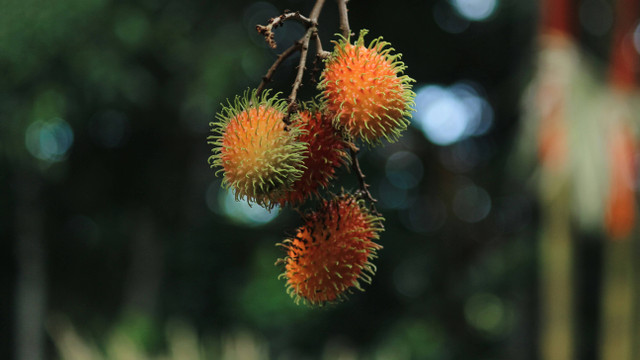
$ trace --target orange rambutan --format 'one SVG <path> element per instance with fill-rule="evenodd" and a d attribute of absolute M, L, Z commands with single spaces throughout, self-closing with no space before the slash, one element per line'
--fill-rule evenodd
<path fill-rule="evenodd" d="M 208 138 L 208 144 L 213 145 L 212 154 L 209 158 L 210 167 L 220 167 L 216 174 L 223 172 L 223 185 L 233 190 L 237 199 L 246 199 L 250 202 L 254 202 L 269 209 L 273 207 L 283 195 L 303 173 L 303 163 L 308 144 L 299 141 L 303 131 L 297 122 L 286 125 L 283 120 L 286 115 L 286 101 L 269 96 L 267 90 L 259 97 L 255 91 L 246 91 L 243 97 L 237 96 L 233 104 L 229 103 L 217 116 L 217 121 L 210 123 L 212 134 Z"/>
<path fill-rule="evenodd" d="M 383 247 L 374 242 L 382 230 L 382 218 L 371 213 L 365 208 L 362 200 L 357 200 L 353 195 L 345 194 L 323 201 L 320 209 L 306 216 L 304 225 L 298 229 L 294 237 L 286 240 L 281 244 L 287 251 L 287 256 L 276 263 L 285 263 L 285 271 L 281 276 L 287 279 L 287 291 L 298 304 L 301 300 L 312 305 L 321 305 L 342 300 L 352 288 L 361 290 L 360 281 L 370 283 L 376 269 L 370 261 L 376 257 L 376 252 Z"/>
<path fill-rule="evenodd" d="M 415 95 L 411 89 L 411 84 L 414 80 L 402 74 L 406 67 L 400 60 L 401 54 L 391 55 L 393 49 L 388 47 L 389 43 L 385 42 L 380 37 L 374 40 L 366 47 L 364 43 L 364 37 L 368 31 L 362 30 L 355 44 L 351 44 L 349 39 L 342 38 L 336 42 L 334 50 L 326 62 L 319 87 L 322 91 L 322 96 L 328 109 L 336 115 L 334 124 L 354 138 L 358 137 L 369 143 L 377 143 L 383 138 L 394 142 L 408 126 Z"/>
<path fill-rule="evenodd" d="M 328 114 L 318 109 L 299 111 L 299 121 L 303 131 L 299 140 L 308 144 L 308 152 L 303 164 L 305 169 L 301 177 L 293 183 L 291 189 L 280 200 L 281 205 L 287 204 L 296 205 L 301 204 L 312 195 L 317 195 L 318 189 L 326 187 L 334 177 L 335 169 L 348 161 L 346 150 L 347 144 L 341 135 L 332 125 L 332 120 Z"/>

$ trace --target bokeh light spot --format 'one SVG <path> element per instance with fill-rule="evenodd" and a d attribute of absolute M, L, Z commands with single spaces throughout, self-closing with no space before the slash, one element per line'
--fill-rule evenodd
<path fill-rule="evenodd" d="M 268 47 L 263 36 L 256 32 L 256 24 L 264 24 L 266 20 L 280 15 L 279 10 L 271 3 L 264 1 L 258 1 L 246 7 L 244 11 L 243 21 L 246 31 L 250 36 L 251 40 L 257 45 L 264 48 Z"/>
<path fill-rule="evenodd" d="M 634 46 L 637 52 L 640 54 L 640 24 L 639 22 L 635 29 L 633 35 L 633 40 Z"/>
<path fill-rule="evenodd" d="M 427 287 L 428 283 L 428 271 L 426 258 L 416 257 L 404 261 L 396 268 L 393 274 L 394 284 L 398 292 L 406 297 L 413 298 L 417 297 L 423 294 Z"/>
<path fill-rule="evenodd" d="M 448 145 L 460 139 L 463 135 L 467 120 L 463 105 L 448 92 L 444 88 L 437 86 L 427 86 L 417 91 L 416 102 L 416 114 L 415 118 L 418 122 L 427 138 L 434 143 L 440 145 Z"/>
<path fill-rule="evenodd" d="M 53 162 L 61 161 L 65 159 L 68 151 L 72 145 L 74 140 L 74 136 L 73 131 L 67 122 L 59 118 L 54 118 L 48 121 L 37 120 L 27 128 L 25 135 L 25 145 L 28 151 L 35 157 L 42 160 Z"/>
<path fill-rule="evenodd" d="M 224 193 L 220 191 L 221 185 L 221 181 L 212 181 L 207 188 L 205 195 L 205 202 L 209 210 L 219 215 L 224 215 L 224 212 L 222 210 L 222 203 L 219 199 L 219 195 L 224 195 Z"/>
<path fill-rule="evenodd" d="M 385 168 L 386 177 L 393 185 L 401 189 L 410 189 L 416 187 L 422 179 L 423 175 L 423 166 L 421 160 L 413 153 L 406 151 L 400 151 L 391 155 L 387 160 Z"/>
<path fill-rule="evenodd" d="M 478 92 L 473 86 L 465 82 L 460 82 L 451 86 L 449 89 L 453 95 L 463 103 L 468 119 L 465 129 L 464 136 L 477 136 L 486 134 L 491 127 L 492 126 L 494 114 L 493 109 L 489 104 Z"/>
<path fill-rule="evenodd" d="M 126 44 L 132 46 L 139 45 L 146 37 L 149 32 L 150 25 L 149 21 L 143 12 L 133 9 L 123 9 L 115 16 L 114 31 L 117 37 Z"/>
<path fill-rule="evenodd" d="M 439 2 L 435 4 L 433 11 L 434 20 L 439 27 L 445 31 L 452 34 L 458 34 L 466 30 L 469 26 L 469 22 L 465 19 L 458 16 L 448 3 Z"/>
<path fill-rule="evenodd" d="M 454 7 L 459 14 L 466 19 L 472 21 L 483 21 L 489 18 L 494 12 L 497 6 L 497 0 L 452 0 L 451 2 Z"/>
<path fill-rule="evenodd" d="M 427 85 L 418 89 L 416 97 L 416 110 L 413 124 L 419 127 L 430 141 L 441 146 L 449 145 L 471 136 L 478 136 L 486 134 L 493 122 L 493 109 L 474 87 L 461 81 L 449 87 L 443 87 L 435 85 Z"/>
<path fill-rule="evenodd" d="M 391 209 L 403 209 L 409 206 L 409 195 L 407 190 L 402 188 L 398 188 L 386 179 L 383 179 L 380 184 L 379 189 L 379 199 L 383 207 Z"/>
<path fill-rule="evenodd" d="M 506 321 L 505 307 L 501 299 L 494 295 L 489 293 L 476 293 L 469 298 L 465 303 L 464 310 L 465 317 L 468 323 L 477 330 L 491 334 L 498 334 L 504 329 Z"/>
<path fill-rule="evenodd" d="M 455 173 L 464 173 L 470 171 L 476 167 L 480 161 L 480 159 L 485 151 L 478 145 L 476 139 L 468 139 L 446 147 L 442 147 L 438 153 L 441 163 L 449 170 Z"/>
<path fill-rule="evenodd" d="M 445 204 L 438 197 L 426 197 L 420 198 L 413 202 L 408 209 L 401 211 L 400 216 L 400 220 L 407 229 L 417 233 L 426 233 L 435 232 L 443 226 L 447 217 L 447 210 Z"/>
<path fill-rule="evenodd" d="M 258 205 L 249 205 L 245 200 L 236 201 L 235 196 L 232 191 L 220 188 L 221 193 L 217 196 L 220 202 L 220 206 L 226 216 L 234 222 L 239 224 L 251 226 L 259 226 L 269 223 L 277 217 L 279 212 L 279 207 L 274 208 L 273 210 L 269 211 Z"/>
<path fill-rule="evenodd" d="M 488 193 L 480 187 L 473 185 L 467 185 L 456 192 L 453 201 L 453 212 L 462 220 L 466 222 L 473 223 L 481 221 L 489 214 L 491 207 L 491 199 Z"/>

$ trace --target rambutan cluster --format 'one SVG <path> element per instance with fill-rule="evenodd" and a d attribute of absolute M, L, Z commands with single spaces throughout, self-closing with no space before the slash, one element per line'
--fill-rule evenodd
<path fill-rule="evenodd" d="M 320 200 L 320 207 L 303 215 L 304 225 L 297 229 L 295 235 L 279 244 L 286 250 L 286 256 L 276 263 L 283 264 L 287 290 L 296 301 L 312 305 L 321 305 L 342 300 L 353 288 L 362 290 L 361 282 L 370 283 L 376 268 L 371 262 L 381 246 L 375 243 L 381 231 L 383 218 L 377 213 L 359 168 L 356 175 L 361 177 L 362 188 L 353 194 L 342 191 L 339 196 L 328 192 L 338 167 L 357 161 L 357 142 L 361 141 L 371 146 L 380 145 L 383 139 L 395 142 L 408 125 L 415 95 L 411 90 L 412 79 L 403 74 L 405 67 L 382 39 L 376 39 L 367 46 L 363 41 L 367 31 L 362 31 L 354 43 L 343 37 L 334 43 L 334 51 L 326 57 L 318 88 L 318 99 L 303 103 L 295 102 L 295 92 L 286 100 L 280 98 L 280 94 L 271 95 L 269 91 L 250 90 L 226 104 L 210 125 L 212 134 L 207 139 L 213 150 L 208 162 L 223 178 L 222 185 L 233 191 L 237 200 L 244 200 L 270 210 L 277 206 L 299 208 L 312 199 Z M 262 27 L 263 33 L 270 31 L 268 27 Z"/>

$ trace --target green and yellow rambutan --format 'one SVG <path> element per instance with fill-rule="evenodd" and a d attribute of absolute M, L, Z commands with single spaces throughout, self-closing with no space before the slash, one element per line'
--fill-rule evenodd
<path fill-rule="evenodd" d="M 246 199 L 250 202 L 256 203 L 269 209 L 276 205 L 278 201 L 304 173 L 304 162 L 308 145 L 300 140 L 304 132 L 298 122 L 293 121 L 288 125 L 283 121 L 286 115 L 286 101 L 270 96 L 267 90 L 260 97 L 253 91 L 248 91 L 242 96 L 237 96 L 233 103 L 228 103 L 216 117 L 216 121 L 210 123 L 212 135 L 208 136 L 208 143 L 213 146 L 209 162 L 210 166 L 219 168 L 215 175 L 221 172 L 223 176 L 223 185 L 233 190 L 237 199 Z"/>
<path fill-rule="evenodd" d="M 342 38 L 335 43 L 334 51 L 326 61 L 319 86 L 328 109 L 336 114 L 334 124 L 352 137 L 362 139 L 368 143 L 377 143 L 383 138 L 394 142 L 408 126 L 415 95 L 411 88 L 411 84 L 414 80 L 403 74 L 406 67 L 400 60 L 401 54 L 392 54 L 393 49 L 379 37 L 365 47 L 364 38 L 368 31 L 362 30 L 356 42 L 352 45 L 349 39 Z"/>
<path fill-rule="evenodd" d="M 332 118 L 328 113 L 316 107 L 311 106 L 310 110 L 305 110 L 298 113 L 298 120 L 303 131 L 299 140 L 308 144 L 307 155 L 304 161 L 304 171 L 301 177 L 293 183 L 290 191 L 286 192 L 280 201 L 281 205 L 289 204 L 295 206 L 299 205 L 312 196 L 317 195 L 319 189 L 327 187 L 329 183 L 334 177 L 336 168 L 348 162 L 347 144 L 340 133 L 332 125 Z"/>
<path fill-rule="evenodd" d="M 281 244 L 286 250 L 287 254 L 284 259 L 280 259 L 277 263 L 284 263 L 285 271 L 281 276 L 286 279 L 287 292 L 295 299 L 296 303 L 302 302 L 314 305 L 319 305 L 340 301 L 354 288 L 363 290 L 359 281 L 370 283 L 376 269 L 371 262 L 381 246 L 374 242 L 382 230 L 382 218 L 373 214 L 365 208 L 362 200 L 357 200 L 353 195 L 344 194 L 324 201 L 319 209 L 306 216 L 304 225 L 298 228 L 294 237 L 286 240 Z"/>

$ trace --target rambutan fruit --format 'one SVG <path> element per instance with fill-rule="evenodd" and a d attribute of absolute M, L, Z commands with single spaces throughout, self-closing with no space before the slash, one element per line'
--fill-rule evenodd
<path fill-rule="evenodd" d="M 335 43 L 334 51 L 326 61 L 319 85 L 324 100 L 328 109 L 336 115 L 334 125 L 342 129 L 353 138 L 360 138 L 373 145 L 384 138 L 391 142 L 398 139 L 402 131 L 407 128 L 414 103 L 415 94 L 411 89 L 411 84 L 414 80 L 402 74 L 406 67 L 400 60 L 401 54 L 391 55 L 393 49 L 380 38 L 374 40 L 366 47 L 364 43 L 364 37 L 368 31 L 362 30 L 355 44 L 351 44 L 349 39 L 342 38 Z"/>
<path fill-rule="evenodd" d="M 303 164 L 305 169 L 301 177 L 293 183 L 292 187 L 280 200 L 281 205 L 290 204 L 295 206 L 300 204 L 313 195 L 317 195 L 319 189 L 326 187 L 334 177 L 335 169 L 348 161 L 346 150 L 347 145 L 341 134 L 332 126 L 332 118 L 326 113 L 319 109 L 312 109 L 299 112 L 298 119 L 303 131 L 299 140 L 304 143 L 308 143 L 308 152 Z"/>
<path fill-rule="evenodd" d="M 229 102 L 216 117 L 217 121 L 209 123 L 213 134 L 208 137 L 208 144 L 213 145 L 212 154 L 209 158 L 210 167 L 220 167 L 216 174 L 223 172 L 223 186 L 230 188 L 235 192 L 236 200 L 245 199 L 271 209 L 283 195 L 303 173 L 303 163 L 308 145 L 298 140 L 304 132 L 296 121 L 286 126 L 283 120 L 286 115 L 286 101 L 277 99 L 277 95 L 271 98 L 266 90 L 260 97 L 253 91 L 247 91 L 242 97 L 237 96 L 233 104 Z"/>
<path fill-rule="evenodd" d="M 363 290 L 359 281 L 370 283 L 376 269 L 371 261 L 382 247 L 375 242 L 382 230 L 382 218 L 373 214 L 365 208 L 362 200 L 358 200 L 350 194 L 345 194 L 323 201 L 320 209 L 306 216 L 304 225 L 298 229 L 294 237 L 286 240 L 281 245 L 287 250 L 287 257 L 276 262 L 285 264 L 285 271 L 281 276 L 287 279 L 287 291 L 297 303 L 301 301 L 313 305 L 322 305 L 343 300 L 352 288 Z"/>

